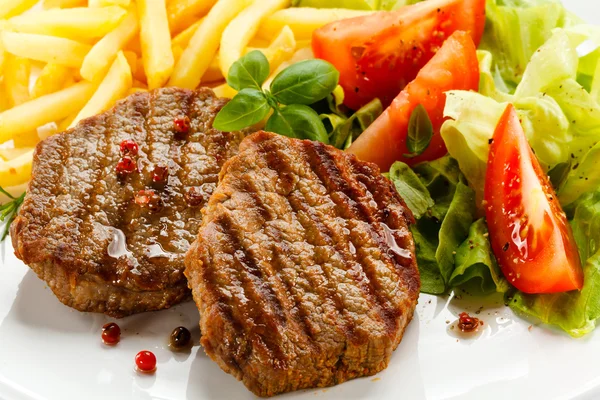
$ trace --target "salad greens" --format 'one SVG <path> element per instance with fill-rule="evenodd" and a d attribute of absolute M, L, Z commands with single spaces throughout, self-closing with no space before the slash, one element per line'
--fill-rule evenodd
<path fill-rule="evenodd" d="M 481 211 L 489 147 L 495 127 L 507 104 L 512 103 L 516 109 L 530 144 L 543 167 L 549 173 L 563 207 L 567 210 L 584 267 L 584 289 L 565 293 L 534 295 L 521 293 L 512 288 L 502 276 L 490 248 L 484 220 L 479 219 L 470 226 L 467 240 L 459 246 L 453 259 L 435 257 L 441 274 L 453 260 L 453 270 L 445 289 L 461 285 L 473 285 L 476 279 L 482 292 L 507 292 L 507 301 L 512 309 L 527 316 L 559 327 L 573 336 L 580 336 L 593 330 L 600 315 L 600 250 L 600 170 L 597 166 L 600 153 L 600 28 L 584 24 L 566 11 L 558 1 L 530 0 L 488 0 L 486 29 L 483 41 L 478 52 L 481 76 L 479 93 L 456 91 L 448 93 L 444 114 L 448 119 L 440 130 L 450 155 L 458 164 L 461 173 L 476 193 L 476 207 Z M 461 220 L 452 221 L 447 213 L 442 226 L 447 220 L 453 231 L 463 233 L 466 213 Z M 444 230 L 439 229 L 437 254 L 443 251 Z M 415 240 L 424 236 L 416 233 Z M 420 219 L 415 228 L 422 227 Z M 428 270 L 423 279 L 431 275 Z"/>

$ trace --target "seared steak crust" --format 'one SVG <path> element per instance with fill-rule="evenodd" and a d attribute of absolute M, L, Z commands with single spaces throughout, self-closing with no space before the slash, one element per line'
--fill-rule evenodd
<path fill-rule="evenodd" d="M 420 288 L 420 282 L 409 225 L 414 218 L 389 180 L 383 177 L 375 165 L 359 161 L 354 156 L 317 142 L 296 140 L 260 131 L 245 139 L 240 146 L 240 153 L 228 161 L 221 170 L 219 185 L 207 205 L 198 237 L 186 256 L 186 274 L 201 315 L 202 344 L 206 352 L 225 371 L 240 379 L 255 395 L 268 396 L 304 388 L 329 386 L 357 377 L 375 374 L 385 368 L 413 314 Z"/>
<path fill-rule="evenodd" d="M 101 312 L 118 317 L 138 312 L 162 309 L 178 303 L 189 295 L 183 271 L 185 253 L 195 238 L 201 222 L 201 210 L 216 186 L 219 171 L 224 162 L 235 153 L 244 135 L 240 132 L 226 133 L 212 129 L 212 120 L 227 100 L 216 98 L 210 88 L 193 91 L 169 88 L 146 93 L 137 93 L 118 103 L 112 110 L 85 120 L 72 129 L 41 142 L 35 150 L 32 177 L 25 201 L 12 227 L 12 239 L 17 256 L 27 264 L 44 280 L 62 302 L 81 311 Z M 120 145 L 125 138 L 133 140 L 139 145 L 139 154 L 133 157 L 139 170 L 120 179 L 115 168 L 121 158 Z M 136 203 L 135 198 L 140 190 L 154 190 L 161 200 L 162 208 L 156 209 Z M 155 166 L 168 167 L 166 185 L 154 182 L 152 177 Z M 189 117 L 189 130 L 186 136 L 176 125 L 176 120 L 186 122 Z M 192 207 L 186 195 L 191 189 L 195 195 Z"/>

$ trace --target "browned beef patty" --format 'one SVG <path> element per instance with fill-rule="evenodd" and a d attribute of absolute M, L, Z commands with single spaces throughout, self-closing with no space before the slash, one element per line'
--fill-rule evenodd
<path fill-rule="evenodd" d="M 228 100 L 216 98 L 210 88 L 194 91 L 169 88 L 145 93 L 137 93 L 120 102 L 110 111 L 83 121 L 73 129 L 50 138 L 38 144 L 34 157 L 32 177 L 24 203 L 12 227 L 11 234 L 16 255 L 33 269 L 48 285 L 62 302 L 81 311 L 101 312 L 117 317 L 139 312 L 167 308 L 181 301 L 189 295 L 184 274 L 184 255 L 195 238 L 201 222 L 201 210 L 216 187 L 219 172 L 224 162 L 237 152 L 243 132 L 223 133 L 212 128 L 212 120 Z M 136 141 L 140 152 L 133 157 L 135 172 L 119 177 L 116 166 L 122 158 L 119 145 L 126 139 Z M 185 129 L 189 118 L 189 132 Z"/>
<path fill-rule="evenodd" d="M 268 396 L 304 388 L 329 386 L 358 377 L 374 374 L 387 367 L 392 352 L 398 345 L 415 309 L 420 287 L 420 282 L 409 224 L 415 220 L 389 180 L 383 177 L 375 165 L 359 161 L 354 156 L 317 142 L 296 140 L 261 131 L 245 139 L 240 146 L 240 152 L 223 166 L 218 187 L 207 205 L 198 237 L 186 256 L 186 274 L 201 316 L 202 343 L 206 352 L 225 371 L 240 379 L 255 395 Z"/>

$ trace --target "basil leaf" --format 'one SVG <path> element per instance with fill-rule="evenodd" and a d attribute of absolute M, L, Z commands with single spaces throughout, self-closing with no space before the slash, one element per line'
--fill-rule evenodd
<path fill-rule="evenodd" d="M 393 164 L 389 173 L 389 178 L 394 184 L 398 192 L 404 200 L 416 219 L 420 219 L 435 203 L 426 187 L 413 170 L 407 164 L 398 161 Z"/>
<path fill-rule="evenodd" d="M 327 132 L 317 113 L 311 108 L 305 105 L 293 104 L 282 109 L 276 110 L 267 122 L 265 129 L 272 132 L 278 133 L 282 135 L 294 138 L 316 140 L 328 144 L 329 142 Z"/>
<path fill-rule="evenodd" d="M 238 91 L 247 88 L 261 89 L 262 85 L 269 76 L 270 68 L 268 60 L 264 54 L 260 51 L 254 50 L 242 57 L 231 66 L 228 73 L 227 82 L 229 86 Z"/>
<path fill-rule="evenodd" d="M 433 133 L 433 128 L 432 123 L 423 105 L 419 104 L 413 111 L 410 118 L 408 126 L 407 147 L 410 152 L 406 157 L 412 157 L 420 155 L 426 150 L 430 143 Z"/>
<path fill-rule="evenodd" d="M 229 132 L 243 129 L 259 122 L 266 117 L 271 107 L 262 91 L 255 89 L 246 88 L 242 90 L 226 105 L 221 110 L 217 115 L 213 124 L 214 128 L 222 131 Z"/>
<path fill-rule="evenodd" d="M 309 105 L 326 98 L 337 86 L 339 78 L 339 73 L 334 66 L 326 61 L 315 59 L 298 62 L 280 72 L 275 78 L 271 84 L 271 94 L 282 104 L 287 105 L 298 104 Z"/>

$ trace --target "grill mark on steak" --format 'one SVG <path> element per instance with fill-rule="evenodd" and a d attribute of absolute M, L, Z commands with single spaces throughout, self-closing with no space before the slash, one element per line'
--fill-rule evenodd
<path fill-rule="evenodd" d="M 248 300 L 249 308 L 245 303 L 242 313 L 244 317 L 240 323 L 252 321 L 245 327 L 250 333 L 252 342 L 258 341 L 263 344 L 275 366 L 279 368 L 285 368 L 287 358 L 281 344 L 280 328 L 286 329 L 287 321 L 280 302 L 271 287 L 266 284 L 265 275 L 254 259 L 245 247 L 239 231 L 232 229 L 232 222 L 228 215 L 225 215 L 218 221 L 223 233 L 227 237 L 234 252 L 234 259 L 238 266 L 238 279 L 242 282 L 240 287 Z M 264 298 L 269 306 L 268 312 L 263 312 L 255 306 L 261 303 Z M 275 334 L 273 339 L 270 334 Z"/>
<path fill-rule="evenodd" d="M 353 177 L 341 172 L 346 168 L 341 168 L 326 147 L 321 143 L 317 142 L 312 145 L 306 144 L 309 162 L 312 168 L 316 173 L 343 217 L 347 220 L 358 219 L 365 219 L 371 223 L 379 222 L 377 214 L 372 212 L 365 202 L 358 200 L 366 195 L 353 185 Z M 367 260 L 363 259 L 356 263 L 360 268 L 359 273 L 366 279 L 358 279 L 354 276 L 356 283 L 371 302 L 372 306 L 379 311 L 379 317 L 390 330 L 396 327 L 393 322 L 397 317 L 397 313 L 393 311 L 388 299 L 381 295 L 381 286 L 376 278 L 376 272 L 371 264 Z M 369 226 L 369 230 L 373 239 L 377 240 L 379 247 L 388 247 L 388 243 L 380 240 L 380 236 Z M 338 249 L 339 253 L 345 262 L 354 261 L 353 256 L 349 259 L 347 255 Z M 345 196 L 338 196 L 336 192 L 340 192 Z"/>
<path fill-rule="evenodd" d="M 306 232 L 312 231 L 316 234 L 307 236 L 307 242 L 315 248 L 322 245 L 320 242 L 331 238 L 322 235 L 325 228 L 314 215 L 310 215 L 314 204 L 309 204 L 309 199 L 305 196 L 301 198 L 291 192 L 286 199 L 295 216 Z M 355 331 L 355 324 L 344 311 L 344 305 L 342 300 L 337 292 L 336 288 L 330 286 L 331 276 L 319 263 L 313 254 L 312 259 L 314 265 L 319 267 L 323 279 L 328 285 L 324 291 L 320 291 L 333 305 L 342 320 L 340 328 L 348 335 L 355 339 L 358 336 Z M 269 142 L 261 149 L 267 161 L 267 167 L 276 172 L 279 177 L 284 179 L 284 189 L 291 186 L 290 175 L 285 173 L 289 170 L 289 164 L 283 162 L 281 157 L 278 153 L 278 149 Z M 309 221 L 302 222 L 300 211 L 306 213 L 309 217 Z M 320 288 L 319 282 L 313 282 L 315 288 Z M 319 238 L 319 242 L 315 241 L 314 238 Z M 289 193 L 291 189 L 284 190 Z"/>
<path fill-rule="evenodd" d="M 195 207 L 188 207 L 183 196 L 185 185 L 202 188 L 203 193 L 212 193 L 222 162 L 237 152 L 238 144 L 247 132 L 221 132 L 212 128 L 213 118 L 228 101 L 216 99 L 210 88 L 193 91 L 165 87 L 152 92 L 135 94 L 117 103 L 112 110 L 80 122 L 75 128 L 41 142 L 35 152 L 31 181 L 26 198 L 14 225 L 11 234 L 17 255 L 43 279 L 63 303 L 83 311 L 104 312 L 118 318 L 133 313 L 166 308 L 183 300 L 188 294 L 183 268 L 184 253 L 194 239 L 201 220 L 201 209 L 208 199 L 208 195 Z M 139 153 L 133 159 L 138 161 L 140 172 L 129 175 L 120 184 L 115 166 L 121 156 L 119 148 L 123 139 L 132 139 L 139 145 Z M 165 206 L 161 211 L 149 210 L 134 203 L 135 194 L 142 189 L 155 189 L 164 198 Z M 182 170 L 173 171 L 174 180 L 164 188 L 152 187 L 151 174 L 155 164 L 168 162 Z M 189 138 L 177 142 L 177 146 L 185 145 L 180 153 L 173 147 L 175 114 L 184 114 L 191 118 Z M 109 255 L 107 250 L 116 228 L 123 231 L 129 254 L 116 258 Z M 154 253 L 153 244 L 159 244 L 166 253 Z M 174 155 L 178 164 L 169 158 Z"/>
<path fill-rule="evenodd" d="M 285 138 L 277 135 L 261 132 L 246 139 L 241 146 L 240 153 L 226 163 L 220 175 L 219 185 L 204 212 L 204 221 L 196 242 L 186 256 L 186 273 L 201 314 L 202 343 L 206 351 L 225 371 L 233 374 L 257 395 L 268 396 L 287 391 L 317 386 L 326 386 L 377 372 L 386 367 L 391 353 L 396 348 L 411 317 L 418 297 L 418 270 L 415 263 L 414 248 L 407 225 L 413 219 L 404 219 L 404 206 L 391 183 L 380 175 L 376 166 L 371 170 L 359 168 L 355 157 L 321 144 Z M 391 256 L 384 223 L 392 230 L 407 231 L 407 238 L 396 235 L 399 243 L 411 256 L 409 263 Z M 274 350 L 282 351 L 285 364 L 281 366 Z M 277 317 L 274 308 L 281 307 L 281 317 Z"/>

